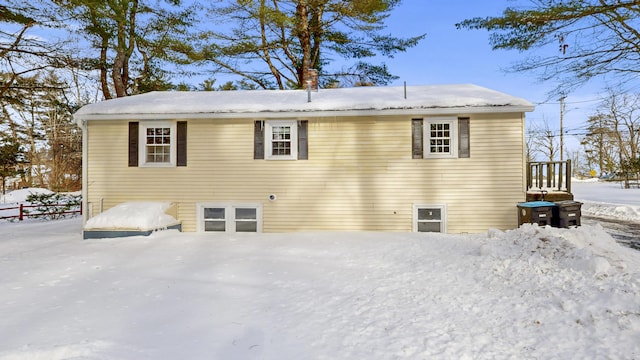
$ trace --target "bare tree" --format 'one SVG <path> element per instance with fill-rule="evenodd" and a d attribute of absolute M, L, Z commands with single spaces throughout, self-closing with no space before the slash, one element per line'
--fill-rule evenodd
<path fill-rule="evenodd" d="M 638 142 L 640 126 L 640 94 L 618 94 L 611 90 L 609 93 L 609 97 L 604 100 L 601 109 L 606 112 L 605 119 L 608 127 L 612 130 L 614 139 L 616 140 L 621 160 L 624 159 L 633 160 L 638 158 Z"/>
<path fill-rule="evenodd" d="M 516 71 L 530 71 L 537 72 L 542 80 L 555 80 L 560 84 L 556 90 L 558 94 L 572 87 L 576 87 L 597 76 L 606 75 L 617 76 L 622 82 L 634 79 L 640 70 L 640 30 L 638 22 L 640 15 L 640 2 L 635 0 L 532 0 L 529 6 L 517 7 L 507 7 L 500 17 L 479 17 L 465 20 L 456 25 L 460 28 L 475 29 L 485 29 L 491 33 L 490 42 L 494 49 L 513 49 L 521 51 L 529 51 L 550 45 L 559 50 L 552 53 L 547 52 L 526 58 L 512 68 Z"/>
<path fill-rule="evenodd" d="M 549 161 L 554 161 L 558 154 L 559 148 L 557 135 L 554 132 L 549 126 L 548 120 L 543 119 L 543 122 L 531 128 L 527 137 L 529 138 L 527 141 L 530 145 L 529 153 L 532 158 L 536 158 L 538 154 Z"/>
<path fill-rule="evenodd" d="M 619 154 L 614 136 L 612 136 L 615 131 L 609 128 L 607 118 L 601 113 L 589 117 L 587 121 L 587 134 L 581 139 L 581 143 L 586 159 L 589 164 L 596 164 L 601 177 L 602 175 L 613 173 L 618 166 L 618 160 Z"/>
<path fill-rule="evenodd" d="M 629 175 L 623 165 L 626 164 L 635 164 L 639 156 L 640 120 L 640 94 L 630 94 L 626 93 L 620 94 L 610 89 L 609 95 L 603 102 L 600 109 L 604 125 L 608 130 L 608 134 L 617 152 L 618 167 L 626 178 L 627 184 Z"/>
<path fill-rule="evenodd" d="M 0 25 L 0 71 L 0 100 L 4 102 L 12 102 L 19 101 L 19 98 L 11 97 L 12 90 L 34 85 L 20 80 L 24 77 L 33 76 L 42 70 L 59 68 L 65 66 L 67 57 L 61 50 L 63 43 L 44 39 L 32 33 L 34 29 L 49 23 L 51 19 L 46 11 L 36 5 L 29 2 L 8 0 L 4 5 L 0 6 Z"/>

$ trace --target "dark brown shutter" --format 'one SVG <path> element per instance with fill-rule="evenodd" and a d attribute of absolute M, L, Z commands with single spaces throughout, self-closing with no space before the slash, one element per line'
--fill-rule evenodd
<path fill-rule="evenodd" d="M 308 160 L 308 120 L 303 120 L 298 122 L 298 160 Z"/>
<path fill-rule="evenodd" d="M 264 159 L 264 140 L 265 142 L 264 135 L 264 121 L 255 121 L 254 126 L 254 159 Z"/>
<path fill-rule="evenodd" d="M 419 159 L 423 158 L 423 119 L 412 119 L 412 159 Z"/>
<path fill-rule="evenodd" d="M 138 167 L 138 161 L 139 157 L 138 157 L 139 123 L 137 122 L 129 122 L 128 160 L 128 167 Z"/>
<path fill-rule="evenodd" d="M 178 121 L 177 124 L 177 133 L 176 135 L 177 141 L 176 166 L 187 166 L 187 121 Z"/>
<path fill-rule="evenodd" d="M 470 158 L 470 118 L 458 118 L 458 158 Z"/>

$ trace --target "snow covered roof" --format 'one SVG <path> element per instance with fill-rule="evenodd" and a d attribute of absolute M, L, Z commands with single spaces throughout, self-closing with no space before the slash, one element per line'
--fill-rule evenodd
<path fill-rule="evenodd" d="M 261 90 L 239 91 L 183 92 L 154 92 L 109 100 L 84 106 L 74 115 L 78 123 L 87 120 L 147 119 L 203 118 L 232 118 L 254 117 L 265 118 L 307 116 L 348 116 L 371 115 L 428 114 L 476 113 L 499 112 L 524 112 L 533 111 L 534 105 L 526 100 L 486 88 L 470 84 L 452 85 L 409 86 L 405 87 L 366 87 L 326 89 L 311 92 L 309 103 L 307 90 Z"/>

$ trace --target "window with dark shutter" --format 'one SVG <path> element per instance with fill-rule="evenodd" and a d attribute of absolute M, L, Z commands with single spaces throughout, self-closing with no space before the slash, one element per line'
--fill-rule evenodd
<path fill-rule="evenodd" d="M 255 121 L 254 126 L 254 159 L 279 160 L 308 160 L 308 120 L 302 120 L 298 121 L 292 120 L 269 120 L 267 121 Z"/>
<path fill-rule="evenodd" d="M 470 136 L 469 125 L 470 121 L 468 117 L 433 116 L 420 119 L 412 119 L 412 159 L 433 158 L 470 158 Z"/>
<path fill-rule="evenodd" d="M 254 126 L 254 159 L 264 159 L 264 121 L 255 121 Z"/>
<path fill-rule="evenodd" d="M 412 159 L 423 159 L 423 119 L 412 119 Z"/>
<path fill-rule="evenodd" d="M 128 161 L 130 167 L 164 167 L 187 166 L 187 121 L 170 121 L 148 120 L 150 121 L 129 122 L 129 138 Z"/>
<path fill-rule="evenodd" d="M 470 158 L 470 118 L 458 118 L 458 158 Z"/>
<path fill-rule="evenodd" d="M 176 161 L 176 166 L 187 166 L 187 121 L 178 121 L 176 130 L 177 134 Z"/>
<path fill-rule="evenodd" d="M 138 167 L 138 158 L 139 160 L 138 149 L 139 127 L 139 122 L 129 122 L 128 160 L 128 167 Z"/>
<path fill-rule="evenodd" d="M 308 120 L 303 120 L 298 122 L 298 160 L 308 160 Z"/>

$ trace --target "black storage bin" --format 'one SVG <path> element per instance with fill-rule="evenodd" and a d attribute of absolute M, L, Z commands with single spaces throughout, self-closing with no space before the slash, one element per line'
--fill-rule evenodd
<path fill-rule="evenodd" d="M 553 217 L 552 226 L 562 228 L 567 228 L 571 226 L 581 226 L 581 207 L 582 203 L 577 201 L 569 200 L 565 200 L 563 201 L 558 201 L 553 203 L 556 205 L 553 209 Z"/>
<path fill-rule="evenodd" d="M 556 205 L 554 203 L 545 201 L 535 201 L 533 202 L 526 202 L 517 204 L 518 210 L 518 226 L 519 226 L 525 223 L 535 223 L 541 226 L 552 225 L 553 209 Z"/>

